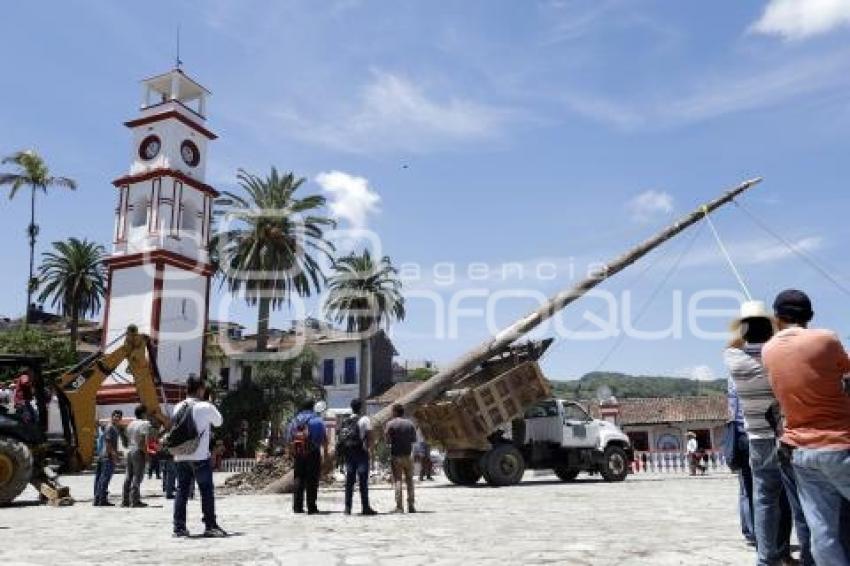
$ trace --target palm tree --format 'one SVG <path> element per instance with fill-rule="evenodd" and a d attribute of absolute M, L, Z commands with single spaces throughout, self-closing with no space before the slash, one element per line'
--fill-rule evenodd
<path fill-rule="evenodd" d="M 300 296 L 310 296 L 313 291 L 318 292 L 326 279 L 314 254 L 324 255 L 330 260 L 334 247 L 324 237 L 324 229 L 336 227 L 335 221 L 315 212 L 326 205 L 326 199 L 318 194 L 298 198 L 294 195 L 306 179 L 295 177 L 291 172 L 281 176 L 273 166 L 268 177 L 262 178 L 240 169 L 237 176 L 240 185 L 248 198 L 226 191 L 218 202 L 228 207 L 221 212 L 229 221 L 226 229 L 216 234 L 211 245 L 211 255 L 230 291 L 235 294 L 243 291 L 250 305 L 258 304 L 257 352 L 267 351 L 270 308 L 278 308 L 295 293 Z"/>
<path fill-rule="evenodd" d="M 333 267 L 334 273 L 329 280 L 329 295 L 324 307 L 326 316 L 340 324 L 345 323 L 348 332 L 358 332 L 361 336 L 361 359 L 359 375 L 359 396 L 364 402 L 369 393 L 366 377 L 367 360 L 371 360 L 371 335 L 383 326 L 388 328 L 393 320 L 403 320 L 405 316 L 405 300 L 402 294 L 402 284 L 399 278 L 397 269 L 393 267 L 390 258 L 385 256 L 376 264 L 367 248 L 360 254 L 353 253 L 337 260 Z"/>
<path fill-rule="evenodd" d="M 39 268 L 39 278 L 43 287 L 39 297 L 40 302 L 52 298 L 52 306 L 58 306 L 63 316 L 70 317 L 70 339 L 73 349 L 77 346 L 78 327 L 80 316 L 92 315 L 99 311 L 105 292 L 105 269 L 104 265 L 105 251 L 101 245 L 85 240 L 71 238 L 65 241 L 53 242 L 53 251 L 43 253 L 43 260 Z"/>
<path fill-rule="evenodd" d="M 31 300 L 38 283 L 34 276 L 34 265 L 35 245 L 39 230 L 38 226 L 35 222 L 35 204 L 36 190 L 39 189 L 46 194 L 49 187 L 62 187 L 72 189 L 76 189 L 76 181 L 66 177 L 54 177 L 50 175 L 49 169 L 42 157 L 32 150 L 18 152 L 3 159 L 0 163 L 4 164 L 13 164 L 18 170 L 11 173 L 0 173 L 0 186 L 10 185 L 9 199 L 14 198 L 20 188 L 24 186 L 29 186 L 31 190 L 31 217 L 28 232 L 30 252 L 29 275 L 27 286 L 27 301 L 24 319 L 25 323 L 29 322 Z"/>

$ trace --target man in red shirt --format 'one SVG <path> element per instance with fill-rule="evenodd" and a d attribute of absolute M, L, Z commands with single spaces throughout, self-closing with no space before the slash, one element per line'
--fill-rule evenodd
<path fill-rule="evenodd" d="M 835 332 L 806 328 L 814 315 L 809 298 L 802 291 L 786 290 L 779 294 L 773 304 L 780 331 L 763 347 L 763 359 L 772 387 L 785 419 L 782 442 L 793 449 L 792 460 L 803 510 L 812 534 L 812 551 L 817 564 L 850 565 L 850 557 L 842 546 L 843 531 L 849 527 L 841 524 L 842 505 L 850 504 L 850 398 L 843 388 L 845 375 L 850 374 L 850 360 Z"/>

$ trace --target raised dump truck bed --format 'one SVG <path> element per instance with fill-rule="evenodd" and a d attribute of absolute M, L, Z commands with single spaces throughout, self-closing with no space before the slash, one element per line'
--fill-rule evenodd
<path fill-rule="evenodd" d="M 451 391 L 444 398 L 419 408 L 414 415 L 425 438 L 431 443 L 441 445 L 450 453 L 469 451 L 487 451 L 491 446 L 489 438 L 495 431 L 521 417 L 528 408 L 551 395 L 551 389 L 536 361 L 525 361 L 490 380 L 471 388 Z"/>

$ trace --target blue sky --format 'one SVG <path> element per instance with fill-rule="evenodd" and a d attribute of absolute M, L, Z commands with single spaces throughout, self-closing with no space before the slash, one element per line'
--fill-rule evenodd
<path fill-rule="evenodd" d="M 208 108 L 209 126 L 221 136 L 212 146 L 207 181 L 221 189 L 234 189 L 237 167 L 264 174 L 272 164 L 310 179 L 306 190 L 327 194 L 343 223 L 372 229 L 396 264 L 417 264 L 433 275 L 433 265 L 449 262 L 463 275 L 472 264 L 520 263 L 532 270 L 541 263 L 559 266 L 557 280 L 461 279 L 443 287 L 430 275 L 409 282 L 409 289 L 435 293 L 449 302 L 460 290 L 473 291 L 463 307 L 480 308 L 499 290 L 550 293 L 569 283 L 566 266 L 605 260 L 726 188 L 755 175 L 766 178 L 743 202 L 754 215 L 828 269 L 847 288 L 847 192 L 850 113 L 850 6 L 847 0 L 693 3 L 605 1 L 511 1 L 419 2 L 152 2 L 144 3 L 93 2 L 17 3 L 5 11 L 4 71 L 0 77 L 0 153 L 33 147 L 47 158 L 55 173 L 75 177 L 80 189 L 39 199 L 40 252 L 52 241 L 74 235 L 110 245 L 115 192 L 110 181 L 128 170 L 130 136 L 121 123 L 136 114 L 140 79 L 169 69 L 173 62 L 175 28 L 181 25 L 184 70 L 214 92 Z M 815 271 L 733 206 L 716 214 L 714 221 L 756 296 L 769 301 L 783 287 L 801 287 L 812 294 L 819 324 L 848 336 L 847 293 Z M 688 300 L 700 289 L 738 289 L 706 228 L 691 243 L 688 233 L 604 286 L 616 294 L 631 290 L 641 329 L 658 329 L 670 323 L 676 289 Z M 703 377 L 723 374 L 720 358 L 723 339 L 704 340 L 685 332 L 681 338 L 665 340 L 561 340 L 543 364 L 551 378 L 570 378 L 595 369 Z M 414 298 L 393 335 L 403 358 L 450 360 L 488 335 L 482 317 L 461 317 L 455 338 L 438 338 L 428 303 Z M 18 315 L 24 302 L 28 205 L 24 196 L 0 202 L 6 274 L 0 281 L 0 313 Z M 526 299 L 500 300 L 493 321 L 506 324 L 532 307 Z M 566 311 L 566 327 L 578 327 L 584 312 L 604 306 L 592 298 Z M 228 316 L 250 324 L 255 312 L 238 302 Z M 291 312 L 276 312 L 272 324 L 286 327 Z M 212 309 L 221 312 L 224 297 L 218 292 Z M 715 320 L 705 325 L 720 330 L 727 321 Z M 716 306 L 735 307 L 731 298 Z"/>

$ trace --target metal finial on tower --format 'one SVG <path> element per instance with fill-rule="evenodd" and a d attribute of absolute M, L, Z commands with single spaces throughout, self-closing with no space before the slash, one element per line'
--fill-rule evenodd
<path fill-rule="evenodd" d="M 175 68 L 179 70 L 181 67 L 183 62 L 180 58 L 180 28 L 179 23 L 177 27 L 176 42 L 176 51 Z"/>

